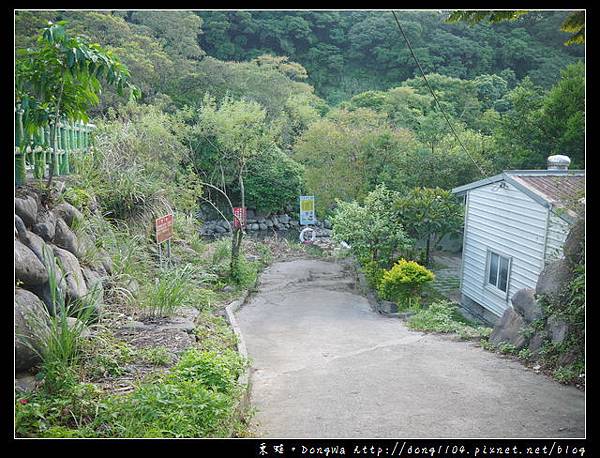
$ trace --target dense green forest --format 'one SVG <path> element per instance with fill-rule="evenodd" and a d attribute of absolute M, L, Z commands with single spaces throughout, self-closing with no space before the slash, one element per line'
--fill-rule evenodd
<path fill-rule="evenodd" d="M 208 100 L 217 105 L 228 99 L 238 101 L 240 111 L 256 102 L 255 131 L 267 132 L 269 147 L 248 163 L 249 205 L 272 211 L 293 199 L 299 190 L 320 194 L 319 211 L 330 209 L 336 198 L 361 199 L 380 182 L 398 189 L 419 186 L 450 188 L 508 168 L 542 168 L 549 154 L 568 154 L 575 168 L 584 168 L 584 46 L 563 44 L 570 35 L 559 30 L 568 12 L 533 12 L 512 21 L 475 24 L 446 22 L 449 12 L 399 12 L 399 18 L 432 85 L 468 153 L 461 147 L 435 103 L 388 11 L 283 12 L 247 11 L 176 11 L 157 14 L 145 11 L 90 12 L 23 12 L 16 14 L 16 49 L 33 45 L 37 32 L 50 21 L 66 20 L 70 32 L 101 44 L 118 56 L 131 72 L 131 80 L 143 93 L 137 104 L 154 106 L 141 109 L 141 116 L 163 113 L 191 151 L 191 163 L 205 179 L 226 189 L 239 201 L 238 182 L 228 160 L 219 156 L 214 126 L 206 126 L 200 115 Z M 91 113 L 106 118 L 125 101 L 109 86 Z M 278 186 L 260 186 L 272 179 Z"/>

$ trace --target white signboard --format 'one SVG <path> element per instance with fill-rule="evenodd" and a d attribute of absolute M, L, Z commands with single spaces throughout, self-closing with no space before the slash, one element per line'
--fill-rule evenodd
<path fill-rule="evenodd" d="M 300 224 L 303 225 L 316 224 L 315 211 L 314 196 L 300 196 Z"/>

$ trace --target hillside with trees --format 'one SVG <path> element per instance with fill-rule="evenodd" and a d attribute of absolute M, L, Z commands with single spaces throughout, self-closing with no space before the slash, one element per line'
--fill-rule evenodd
<path fill-rule="evenodd" d="M 15 218 L 15 243 L 29 253 L 42 273 L 33 286 L 18 280 L 19 291 L 35 290 L 49 308 L 87 304 L 64 293 L 52 253 L 64 254 L 64 234 L 76 240 L 69 247 L 84 273 L 98 268 L 107 275 L 103 291 L 111 322 L 150 315 L 150 327 L 182 306 L 197 304 L 205 327 L 194 329 L 194 342 L 207 342 L 178 360 L 157 349 L 136 349 L 116 342 L 113 333 L 102 334 L 105 343 L 82 343 L 78 331 L 56 314 L 50 322 L 67 340 L 46 341 L 42 365 L 46 392 L 18 402 L 19 436 L 193 437 L 245 435 L 237 414 L 240 393 L 234 383 L 246 367 L 235 351 L 235 337 L 222 319 L 224 305 L 254 286 L 259 271 L 273 261 L 276 249 L 267 242 L 249 241 L 232 216 L 234 207 L 248 207 L 262 231 L 280 224 L 288 230 L 290 215 L 299 213 L 299 195 L 316 195 L 316 216 L 336 242 L 349 240 L 372 288 L 381 288 L 383 298 L 405 297 L 413 308 L 419 305 L 418 295 L 394 290 L 403 275 L 421 275 L 424 285 L 434 277 L 421 264 L 431 267 L 431 252 L 443 236 L 460 233 L 463 209 L 450 189 L 511 169 L 545 169 L 548 155 L 568 155 L 573 169 L 585 169 L 585 47 L 576 31 L 564 31 L 570 12 L 531 12 L 491 21 L 468 17 L 450 21 L 451 11 L 399 11 L 398 18 L 426 75 L 426 83 L 389 11 L 15 11 L 15 171 L 19 206 L 36 201 L 32 218 Z M 99 392 L 92 384 L 124 376 L 124 367 L 142 371 L 149 366 L 173 369 L 159 384 L 145 384 L 123 397 Z M 156 218 L 167 213 L 175 215 L 174 265 L 165 270 L 151 230 Z M 221 240 L 202 239 L 203 222 L 220 219 Z M 172 418 L 173 407 L 190 397 L 196 401 L 188 419 Z M 56 217 L 61 207 L 69 209 L 69 217 Z M 208 379 L 191 368 L 213 371 Z M 111 269 L 100 267 L 109 257 Z M 580 307 L 580 293 L 573 301 Z"/>

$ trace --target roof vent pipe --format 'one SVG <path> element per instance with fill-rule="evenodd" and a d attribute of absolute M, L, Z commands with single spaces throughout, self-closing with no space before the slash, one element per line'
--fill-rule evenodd
<path fill-rule="evenodd" d="M 564 155 L 553 155 L 548 157 L 547 162 L 547 169 L 550 170 L 564 170 L 564 171 L 568 170 L 571 161 L 569 157 Z"/>

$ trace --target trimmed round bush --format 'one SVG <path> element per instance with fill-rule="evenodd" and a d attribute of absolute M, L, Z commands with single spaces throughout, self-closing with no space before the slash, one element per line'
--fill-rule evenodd
<path fill-rule="evenodd" d="M 419 301 L 424 285 L 434 280 L 435 276 L 431 271 L 416 262 L 401 259 L 390 269 L 384 272 L 378 290 L 382 298 L 396 302 L 400 308 L 413 308 L 419 306 Z"/>

